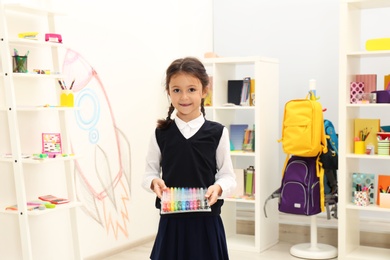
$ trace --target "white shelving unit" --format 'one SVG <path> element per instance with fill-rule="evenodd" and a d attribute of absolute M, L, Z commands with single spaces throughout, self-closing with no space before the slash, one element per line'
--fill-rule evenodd
<path fill-rule="evenodd" d="M 255 167 L 255 200 L 233 199 L 226 199 L 222 211 L 222 216 L 227 236 L 228 247 L 233 249 L 260 252 L 265 250 L 278 242 L 278 214 L 277 207 L 267 209 L 268 218 L 264 218 L 263 207 L 266 198 L 280 185 L 278 176 L 280 176 L 279 167 L 279 146 L 277 142 L 279 133 L 279 111 L 279 62 L 275 59 L 256 57 L 233 57 L 229 58 L 210 58 L 203 61 L 210 76 L 213 76 L 213 83 L 212 106 L 206 108 L 206 118 L 223 124 L 229 129 L 230 124 L 247 124 L 251 126 L 255 125 L 255 152 L 239 152 L 235 151 L 231 153 L 234 169 L 244 169 L 251 165 Z M 241 80 L 245 77 L 250 77 L 255 80 L 255 106 L 241 106 L 227 107 L 222 105 L 227 104 L 227 80 Z M 243 235 L 237 233 L 237 210 L 243 207 L 253 209 L 255 225 L 254 235 Z"/>
<path fill-rule="evenodd" d="M 54 246 L 49 246 L 44 250 L 52 250 L 50 256 L 56 255 L 59 259 L 64 256 L 58 255 L 58 250 L 62 245 L 70 254 L 72 259 L 82 259 L 80 251 L 76 209 L 81 205 L 76 199 L 72 173 L 73 167 L 73 160 L 79 156 L 58 157 L 54 159 L 35 160 L 31 158 L 24 158 L 23 154 L 41 153 L 34 148 L 40 147 L 41 137 L 34 128 L 47 128 L 49 132 L 56 128 L 61 135 L 63 154 L 71 154 L 67 125 L 67 115 L 75 108 L 53 107 L 43 108 L 44 103 L 40 103 L 44 99 L 48 103 L 59 104 L 59 92 L 57 78 L 61 78 L 60 74 L 51 75 L 27 73 L 13 73 L 12 62 L 13 48 L 31 50 L 28 60 L 28 68 L 31 72 L 33 67 L 42 64 L 40 68 L 49 69 L 53 72 L 60 72 L 59 49 L 64 47 L 59 43 L 46 42 L 42 40 L 29 40 L 17 38 L 17 30 L 31 31 L 34 26 L 40 27 L 44 24 L 46 32 L 55 33 L 55 17 L 58 13 L 47 10 L 16 4 L 3 4 L 0 0 L 0 54 L 1 66 L 0 84 L 2 96 L 0 107 L 1 116 L 6 118 L 7 125 L 2 125 L 2 135 L 9 134 L 8 138 L 3 139 L 9 143 L 2 144 L 1 152 L 11 152 L 11 158 L 0 158 L 0 169 L 3 178 L 8 172 L 14 186 L 8 190 L 14 191 L 14 195 L 7 194 L 7 198 L 2 198 L 0 205 L 0 214 L 10 220 L 11 227 L 17 217 L 18 228 L 7 234 L 2 234 L 2 245 L 7 240 L 13 240 L 13 236 L 20 236 L 15 240 L 21 243 L 14 248 L 14 252 L 9 252 L 3 248 L 1 255 L 6 258 L 13 259 L 47 259 L 32 245 L 50 245 L 58 239 L 59 243 L 66 234 L 57 234 L 53 237 L 47 237 L 51 230 L 57 230 L 56 226 L 49 226 L 43 230 L 39 230 L 35 227 L 40 220 L 43 225 L 51 223 L 44 217 L 68 213 L 65 217 L 59 217 L 57 221 L 68 220 L 70 224 L 61 222 L 59 226 L 70 226 L 69 247 L 65 244 L 57 244 L 58 248 Z M 46 195 L 46 192 L 64 192 L 60 194 L 52 194 L 59 196 L 64 195 L 72 201 L 63 205 L 57 205 L 55 209 L 36 211 L 27 211 L 27 201 L 37 200 L 39 195 Z M 41 180 L 42 185 L 38 188 L 36 179 L 48 177 L 42 171 L 54 164 L 55 170 L 49 174 L 60 182 L 63 180 L 65 187 L 57 190 L 48 180 Z M 6 206 L 18 204 L 18 211 L 5 210 Z M 31 19 L 30 23 L 23 22 L 17 23 L 19 17 L 27 17 Z M 26 125 L 23 120 L 32 120 L 32 124 Z M 41 64 L 42 60 L 49 61 L 49 63 Z M 31 147 L 34 142 L 38 144 L 33 147 Z M 53 122 L 59 124 L 53 127 Z M 42 125 L 47 121 L 49 125 Z M 24 140 L 30 140 L 26 144 Z M 39 101 L 34 98 L 40 97 Z"/>
<path fill-rule="evenodd" d="M 338 206 L 339 226 L 338 239 L 339 259 L 390 259 L 390 249 L 384 248 L 362 246 L 360 242 L 360 219 L 362 214 L 377 214 L 390 213 L 390 209 L 379 208 L 375 203 L 366 207 L 356 206 L 352 203 L 352 173 L 390 174 L 390 157 L 374 155 L 357 155 L 353 154 L 354 140 L 354 118 L 380 118 L 381 125 L 389 123 L 388 114 L 390 104 L 350 104 L 350 82 L 354 80 L 353 76 L 357 74 L 377 74 L 377 90 L 383 89 L 383 76 L 389 73 L 390 51 L 365 51 L 365 45 L 366 39 L 362 39 L 363 35 L 374 38 L 381 38 L 388 37 L 389 32 L 386 20 L 390 15 L 390 1 L 386 0 L 342 0 L 340 6 L 340 31 L 339 96 L 339 164 L 338 176 L 339 182 L 339 201 Z M 373 15 L 382 23 L 374 23 L 369 17 Z"/>

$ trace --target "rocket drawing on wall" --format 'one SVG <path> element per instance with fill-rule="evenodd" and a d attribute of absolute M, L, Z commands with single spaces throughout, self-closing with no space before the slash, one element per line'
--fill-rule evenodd
<path fill-rule="evenodd" d="M 76 110 L 72 119 L 75 126 L 70 135 L 71 152 L 82 155 L 80 159 L 75 160 L 74 167 L 74 178 L 77 197 L 83 204 L 83 210 L 106 230 L 107 234 L 112 233 L 117 240 L 121 233 L 128 238 L 128 227 L 129 220 L 128 203 L 130 199 L 130 186 L 131 162 L 130 145 L 125 135 L 117 126 L 112 108 L 104 86 L 96 71 L 80 54 L 75 51 L 68 49 L 65 55 L 63 66 L 63 73 L 67 82 L 75 81 L 72 89 L 74 93 Z"/>

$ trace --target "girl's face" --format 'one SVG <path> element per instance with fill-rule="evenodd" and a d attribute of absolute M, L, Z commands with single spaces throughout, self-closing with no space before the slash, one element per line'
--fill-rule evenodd
<path fill-rule="evenodd" d="M 202 85 L 198 78 L 184 73 L 180 73 L 171 77 L 169 84 L 169 89 L 168 94 L 170 97 L 173 105 L 177 111 L 177 115 L 182 121 L 188 122 L 196 118 L 200 115 L 200 111 L 201 101 L 205 97 L 207 93 L 203 91 Z"/>

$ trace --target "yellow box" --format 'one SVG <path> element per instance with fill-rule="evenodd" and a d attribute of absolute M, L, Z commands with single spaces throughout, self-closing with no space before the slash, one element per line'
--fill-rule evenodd
<path fill-rule="evenodd" d="M 386 208 L 390 208 L 390 193 L 380 193 L 380 202 L 379 207 Z"/>
<path fill-rule="evenodd" d="M 376 39 L 370 39 L 366 41 L 366 50 L 369 51 L 389 50 L 390 50 L 390 38 L 378 38 Z"/>

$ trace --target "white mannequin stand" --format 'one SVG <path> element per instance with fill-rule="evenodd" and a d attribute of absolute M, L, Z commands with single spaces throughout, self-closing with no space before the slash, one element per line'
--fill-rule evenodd
<path fill-rule="evenodd" d="M 290 254 L 296 257 L 307 259 L 331 259 L 337 257 L 337 249 L 331 245 L 321 244 L 317 243 L 317 231 L 316 214 L 311 217 L 311 224 L 310 228 L 311 238 L 311 242 L 309 243 L 298 244 L 291 247 Z"/>

